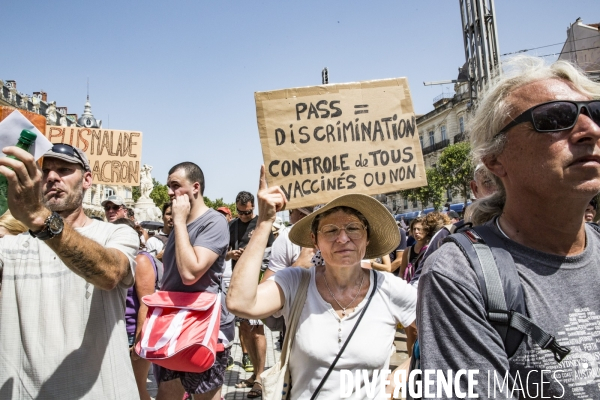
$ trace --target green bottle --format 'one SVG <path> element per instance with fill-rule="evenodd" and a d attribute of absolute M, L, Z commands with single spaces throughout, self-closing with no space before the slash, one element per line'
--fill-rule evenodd
<path fill-rule="evenodd" d="M 3 215 L 8 209 L 7 197 L 8 193 L 8 181 L 4 175 L 0 174 L 0 215 Z M 26 151 L 28 151 L 35 141 L 37 137 L 36 133 L 32 132 L 28 130 L 22 130 L 21 134 L 16 146 Z M 14 159 L 17 158 L 11 156 L 7 156 Z"/>

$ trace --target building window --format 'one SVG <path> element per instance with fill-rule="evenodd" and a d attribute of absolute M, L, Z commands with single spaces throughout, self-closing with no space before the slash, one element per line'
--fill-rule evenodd
<path fill-rule="evenodd" d="M 461 117 L 459 117 L 459 129 L 461 134 L 464 133 L 464 119 L 461 115 Z"/>
<path fill-rule="evenodd" d="M 105 188 L 104 193 L 104 197 L 105 199 L 111 196 L 115 195 L 115 193 L 113 189 L 111 188 Z"/>
<path fill-rule="evenodd" d="M 406 198 L 404 198 L 404 209 L 408 209 L 408 199 Z"/>
<path fill-rule="evenodd" d="M 441 127 L 441 140 L 443 141 L 447 140 L 446 130 L 446 126 L 445 125 Z"/>
<path fill-rule="evenodd" d="M 421 148 L 424 148 L 424 144 L 423 137 L 422 135 L 420 136 L 419 137 Z"/>
<path fill-rule="evenodd" d="M 430 131 L 429 134 L 429 146 L 434 146 L 435 144 L 435 142 L 434 131 Z"/>
<path fill-rule="evenodd" d="M 452 193 L 450 189 L 448 189 L 446 190 L 447 198 L 448 202 L 451 202 L 453 200 L 452 197 Z"/>
<path fill-rule="evenodd" d="M 417 201 L 418 200 L 413 200 L 412 205 L 415 209 L 418 205 L 417 202 Z"/>

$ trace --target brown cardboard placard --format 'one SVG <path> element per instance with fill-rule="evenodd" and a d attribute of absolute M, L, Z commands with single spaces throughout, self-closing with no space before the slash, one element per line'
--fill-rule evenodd
<path fill-rule="evenodd" d="M 255 93 L 258 126 L 268 185 L 279 185 L 288 197 L 288 209 L 325 203 L 341 195 L 351 193 L 378 194 L 427 185 L 424 162 L 407 78 L 390 79 L 287 89 Z"/>
<path fill-rule="evenodd" d="M 46 126 L 45 136 L 53 143 L 66 143 L 78 147 L 86 153 L 92 171 L 93 183 L 102 184 L 112 184 L 128 186 L 140 186 L 140 176 L 142 145 L 142 133 L 138 131 L 129 131 L 99 128 L 66 127 L 60 126 Z"/>

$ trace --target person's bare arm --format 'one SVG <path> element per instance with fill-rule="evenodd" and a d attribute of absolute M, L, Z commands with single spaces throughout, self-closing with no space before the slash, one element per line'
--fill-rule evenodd
<path fill-rule="evenodd" d="M 396 252 L 396 256 L 395 260 L 391 263 L 391 271 L 389 272 L 393 272 L 397 270 L 401 266 L 403 258 L 404 250 L 397 250 Z"/>
<path fill-rule="evenodd" d="M 227 308 L 236 315 L 245 318 L 252 319 L 263 318 L 271 315 L 282 308 L 285 302 L 283 291 L 273 280 L 263 282 L 259 286 L 258 281 L 262 261 L 276 213 L 285 207 L 286 200 L 285 196 L 279 187 L 267 188 L 264 167 L 262 165 L 259 190 L 257 196 L 258 200 L 259 216 L 256 227 L 250 241 L 235 266 L 228 291 L 226 300 Z"/>
<path fill-rule="evenodd" d="M 404 251 L 403 252 L 402 259 L 400 267 L 399 275 L 397 275 L 401 278 L 404 278 L 404 274 L 406 269 L 408 265 L 408 253 L 409 253 L 408 249 Z"/>
<path fill-rule="evenodd" d="M 106 248 L 95 241 L 80 234 L 66 222 L 62 233 L 46 241 L 47 245 L 54 251 L 67 267 L 93 285 L 105 290 L 112 290 L 129 272 L 130 264 L 126 255 L 117 249 Z M 32 155 L 16 147 L 8 147 L 3 150 L 5 154 L 15 156 L 18 160 L 5 157 L 0 159 L 0 173 L 6 176 L 9 183 L 8 198 L 9 208 L 13 216 L 35 232 L 39 231 L 44 228 L 46 219 L 51 215 L 51 211 L 42 203 L 42 194 L 43 176 Z M 85 172 L 84 179 L 91 179 L 91 173 Z"/>
<path fill-rule="evenodd" d="M 386 272 L 391 272 L 391 261 L 389 255 L 386 255 L 382 257 L 382 263 L 378 263 L 374 261 L 371 262 L 371 267 L 376 270 Z"/>
<path fill-rule="evenodd" d="M 184 284 L 191 285 L 198 281 L 217 260 L 218 254 L 211 250 L 200 246 L 193 246 L 190 241 L 189 234 L 187 228 L 187 220 L 190 210 L 190 202 L 186 193 L 182 196 L 177 196 L 172 202 L 172 211 L 174 227 L 175 241 L 175 252 L 178 270 Z"/>
<path fill-rule="evenodd" d="M 137 263 L 136 268 L 135 290 L 140 304 L 137 316 L 137 321 L 134 346 L 141 338 L 141 331 L 146 318 L 148 307 L 141 301 L 144 296 L 153 294 L 155 291 L 156 273 L 152 264 L 146 255 L 142 254 L 138 254 L 136 258 Z M 141 358 L 133 350 L 132 356 L 133 360 Z"/>
<path fill-rule="evenodd" d="M 111 290 L 116 287 L 121 280 L 129 273 L 130 265 L 129 260 L 125 254 L 119 250 L 111 248 L 106 248 L 95 241 L 82 235 L 69 225 L 65 224 L 63 231 L 60 235 L 46 241 L 46 243 L 58 256 L 65 264 L 68 268 L 91 284 L 104 290 Z"/>

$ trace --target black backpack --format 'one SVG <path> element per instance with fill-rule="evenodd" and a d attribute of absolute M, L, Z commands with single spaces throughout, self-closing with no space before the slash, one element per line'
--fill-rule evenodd
<path fill-rule="evenodd" d="M 451 242 L 457 245 L 465 256 L 476 273 L 484 302 L 488 320 L 500 335 L 503 341 L 508 359 L 513 356 L 526 335 L 543 349 L 552 351 L 555 359 L 559 364 L 570 352 L 570 348 L 560 345 L 553 336 L 548 333 L 527 317 L 527 311 L 522 287 L 514 261 L 510 253 L 504 249 L 502 241 L 495 235 L 489 226 L 483 225 L 462 230 L 445 238 L 444 242 Z M 420 370 L 420 345 L 417 340 L 413 348 L 410 370 Z M 593 228 L 600 232 L 600 228 Z"/>

